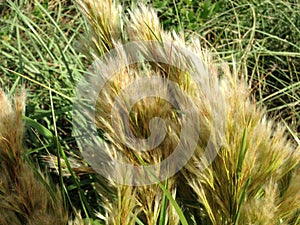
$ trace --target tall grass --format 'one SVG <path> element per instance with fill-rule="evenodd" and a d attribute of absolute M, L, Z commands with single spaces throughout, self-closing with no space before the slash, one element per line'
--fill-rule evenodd
<path fill-rule="evenodd" d="M 1 30 L 1 85 L 11 96 L 24 84 L 28 91 L 25 114 L 27 151 L 21 146 L 14 147 L 7 151 L 7 143 L 21 145 L 22 128 L 20 104 L 9 112 L 10 103 L 6 99 L 0 109 L 3 116 L 10 112 L 8 127 L 3 118 L 0 122 L 5 128 L 19 128 L 6 134 L 1 128 L 1 159 L 8 163 L 2 163 L 1 187 L 3 224 L 13 221 L 18 224 L 27 220 L 35 224 L 67 224 L 63 207 L 65 203 L 78 220 L 69 223 L 84 223 L 77 211 L 81 211 L 83 217 L 90 218 L 86 223 L 97 224 L 299 224 L 299 190 L 299 90 L 299 16 L 300 4 L 296 1 L 201 1 L 152 1 L 153 6 L 157 7 L 158 17 L 151 7 L 124 1 L 77 1 L 80 10 L 66 1 L 23 1 L 17 2 L 9 1 L 2 5 Z M 212 82 L 221 86 L 226 109 L 223 115 L 225 126 L 224 136 L 220 137 L 216 127 L 211 126 L 212 111 L 219 106 L 204 101 L 204 97 L 194 90 L 186 75 L 158 64 L 135 66 L 129 71 L 118 74 L 106 88 L 98 103 L 98 126 L 110 141 L 107 151 L 113 151 L 116 156 L 125 161 L 133 162 L 138 165 L 160 161 L 170 153 L 162 154 L 166 148 L 169 152 L 178 140 L 180 117 L 169 105 L 158 99 L 141 101 L 133 110 L 137 116 L 131 122 L 136 134 L 146 138 L 149 134 L 148 123 L 150 118 L 159 115 L 168 120 L 170 134 L 155 155 L 148 153 L 137 156 L 121 144 L 111 125 L 107 120 L 113 100 L 125 83 L 129 83 L 142 72 L 151 78 L 153 71 L 178 83 L 181 89 L 193 95 L 199 109 L 199 116 L 207 133 L 202 134 L 194 155 L 182 171 L 163 182 L 145 187 L 136 187 L 117 185 L 96 174 L 81 157 L 71 133 L 71 112 L 73 100 L 73 89 L 94 57 L 99 57 L 121 43 L 133 40 L 171 41 L 175 44 L 188 47 L 205 59 L 212 75 Z M 34 185 L 45 201 L 35 202 L 42 210 L 43 219 L 22 211 L 24 201 L 16 201 L 13 196 L 23 196 L 23 192 L 8 192 L 6 182 L 13 186 L 23 183 L 22 190 Z M 201 158 L 209 134 L 223 141 L 218 155 L 209 168 L 199 173 Z M 53 178 L 60 186 L 60 192 L 50 189 L 48 178 L 43 178 L 39 169 L 34 169 L 21 159 L 21 155 L 27 156 L 29 161 L 34 160 L 43 168 L 53 172 Z M 23 167 L 11 176 L 6 173 L 16 161 Z M 15 206 L 7 213 L 10 195 Z M 203 48 L 208 49 L 217 56 L 211 59 Z M 58 199 L 56 211 L 53 207 L 54 196 Z M 27 179 L 15 179 L 25 172 Z M 221 60 L 222 70 L 215 68 Z M 175 29 L 180 34 L 163 30 Z M 27 202 L 37 200 L 27 196 Z M 220 58 L 229 62 L 224 64 Z M 3 100 L 8 98 L 2 93 Z M 17 133 L 18 139 L 12 139 Z"/>
<path fill-rule="evenodd" d="M 66 224 L 68 218 L 68 214 L 65 210 L 61 194 L 54 188 L 50 184 L 49 179 L 42 174 L 37 168 L 33 169 L 30 164 L 26 162 L 22 141 L 24 128 L 24 124 L 22 120 L 22 115 L 24 100 L 24 93 L 19 97 L 15 97 L 14 106 L 0 88 L 0 149 L 1 171 L 0 196 L 1 200 L 0 209 L 0 221 L 2 225 L 9 224 Z"/>

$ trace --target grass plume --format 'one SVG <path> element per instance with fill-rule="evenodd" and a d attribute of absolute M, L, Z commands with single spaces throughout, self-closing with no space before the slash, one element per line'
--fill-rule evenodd
<path fill-rule="evenodd" d="M 48 179 L 40 172 L 37 174 L 24 159 L 25 155 L 23 144 L 23 139 L 24 125 L 22 119 L 22 112 L 24 104 L 24 93 L 22 92 L 20 96 L 16 96 L 13 104 L 4 92 L 0 89 L 0 158 L 1 162 L 0 195 L 0 223 L 4 225 L 7 224 L 28 224 L 32 225 L 43 224 L 66 224 L 68 217 L 67 211 L 63 207 L 61 195 L 57 190 L 52 188 Z"/>
<path fill-rule="evenodd" d="M 129 37 L 119 42 L 155 40 L 163 44 L 160 50 L 156 48 L 156 52 L 164 52 L 164 42 L 171 42 L 180 46 L 185 46 L 195 53 L 204 61 L 208 73 L 201 76 L 206 84 L 201 91 L 188 75 L 161 63 L 150 63 L 150 65 L 136 65 L 117 72 L 111 82 L 107 84 L 98 101 L 97 107 L 98 113 L 97 119 L 99 128 L 104 131 L 105 138 L 110 141 L 106 150 L 111 157 L 135 164 L 140 165 L 139 157 L 148 163 L 155 163 L 159 162 L 170 154 L 163 153 L 171 151 L 179 140 L 180 119 L 177 112 L 165 102 L 160 99 L 154 99 L 148 98 L 138 103 L 130 110 L 125 107 L 125 111 L 133 115 L 130 119 L 131 129 L 135 131 L 135 135 L 145 137 L 149 136 L 148 124 L 150 119 L 157 115 L 173 122 L 167 123 L 168 136 L 155 152 L 147 152 L 136 157 L 128 147 L 123 144 L 122 137 L 126 135 L 126 131 L 119 120 L 120 127 L 115 128 L 108 119 L 115 99 L 120 96 L 121 90 L 143 74 L 151 78 L 154 73 L 176 82 L 180 88 L 190 94 L 197 108 L 202 127 L 198 143 L 193 156 L 182 171 L 170 179 L 169 190 L 178 201 L 183 198 L 183 202 L 195 199 L 194 204 L 199 206 L 190 208 L 194 218 L 208 218 L 209 224 L 266 224 L 293 223 L 296 219 L 299 208 L 299 192 L 293 188 L 299 186 L 296 170 L 299 165 L 299 148 L 288 141 L 283 126 L 275 123 L 266 116 L 265 110 L 255 104 L 249 95 L 249 91 L 245 81 L 238 79 L 247 75 L 239 76 L 234 64 L 232 72 L 226 63 L 216 57 L 211 57 L 202 46 L 200 40 L 194 37 L 188 42 L 179 34 L 166 32 L 162 29 L 154 10 L 147 6 L 140 4 L 129 11 L 129 17 L 124 19 L 126 28 L 122 37 Z M 133 193 L 131 199 L 139 209 L 135 215 L 146 224 L 158 224 L 158 211 L 162 210 L 157 206 L 162 205 L 162 192 L 156 184 L 148 187 L 126 187 Z M 202 171 L 203 155 L 210 140 L 218 155 L 208 168 Z M 219 124 L 213 124 L 213 116 L 217 111 L 224 124 L 224 134 L 219 129 Z M 174 54 L 183 65 L 188 63 L 184 57 Z M 142 51 L 146 54 L 153 54 L 152 50 L 146 47 Z M 220 100 L 224 100 L 224 110 L 220 110 Z M 116 199 L 121 205 L 120 198 L 127 198 L 125 194 Z M 100 29 L 98 33 L 103 33 L 109 26 Z M 113 212 L 120 210 L 120 205 L 116 204 L 118 209 L 108 211 Z M 119 193 L 123 187 L 115 186 Z M 171 224 L 179 224 L 179 220 L 174 220 Z M 169 219 L 174 218 L 172 214 L 168 214 Z M 217 87 L 221 88 L 221 92 L 216 92 Z M 181 207 L 188 207 L 183 203 Z M 126 54 L 121 52 L 121 57 Z M 158 87 L 162 89 L 167 87 Z"/>
<path fill-rule="evenodd" d="M 1 91 L 0 100 L 0 224 L 137 224 L 142 225 L 185 224 L 299 224 L 300 219 L 299 166 L 299 79 L 299 3 L 295 1 L 169 1 L 152 1 L 153 5 L 159 8 L 158 13 L 148 4 L 134 4 L 127 10 L 128 1 L 98 0 L 76 0 L 79 8 L 68 1 L 46 0 L 13 1 L 7 0 L 0 3 L 1 46 L 1 68 L 0 84 L 12 87 L 10 93 L 14 93 L 18 86 L 25 84 L 29 94 L 27 103 L 25 120 L 33 125 L 26 136 L 28 151 L 22 145 L 24 126 L 21 118 L 24 99 L 23 93 L 12 101 Z M 138 167 L 161 163 L 173 153 L 181 138 L 181 130 L 186 118 L 184 112 L 186 105 L 179 105 L 187 99 L 180 97 L 181 91 L 187 94 L 194 105 L 199 127 L 191 125 L 188 134 L 196 132 L 199 136 L 193 155 L 183 169 L 173 176 L 158 183 L 145 186 L 131 186 L 121 185 L 100 176 L 80 155 L 71 132 L 71 115 L 74 85 L 86 69 L 86 63 L 101 58 L 115 48 L 119 48 L 115 56 L 120 59 L 118 63 L 106 58 L 107 72 L 114 71 L 114 76 L 105 85 L 98 97 L 95 121 L 105 144 L 100 156 L 93 159 L 96 165 L 100 161 L 107 164 L 107 173 L 111 175 L 124 174 L 124 179 L 131 179 L 129 171 L 119 171 L 109 164 L 112 158 Z M 146 97 L 129 107 L 128 100 L 138 91 L 133 88 L 127 92 L 122 91 L 135 81 L 143 78 L 154 81 L 158 77 L 164 81 L 156 85 L 151 82 L 138 86 L 142 92 L 148 89 L 159 90 L 161 95 L 173 100 L 174 105 L 163 98 L 157 97 Z M 133 50 L 140 53 L 141 59 L 155 59 L 125 66 L 128 58 L 122 45 L 134 41 L 156 41 L 159 45 L 141 45 Z M 196 75 L 202 84 L 200 88 L 190 72 L 196 65 L 181 52 L 182 47 L 197 55 L 204 64 L 203 72 Z M 155 131 L 166 131 L 166 135 L 160 144 L 148 152 L 136 151 L 134 138 L 151 140 L 151 145 L 162 139 L 161 133 Z M 60 179 L 60 191 L 52 185 L 50 179 L 30 160 L 34 156 L 40 164 L 57 173 Z M 114 124 L 110 118 L 116 99 L 126 100 L 119 107 L 129 115 L 129 126 L 124 126 L 124 117 L 116 115 Z M 82 38 L 81 49 L 85 55 L 78 53 L 74 47 L 78 38 Z M 164 30 L 177 23 L 181 24 L 177 28 L 181 33 Z M 216 156 L 208 168 L 204 169 L 210 158 L 216 151 Z M 89 78 L 93 84 L 98 81 L 93 74 Z M 187 70 L 180 70 L 170 63 L 178 64 Z M 280 112 L 275 118 L 268 113 L 273 111 Z M 157 62 L 159 58 L 168 58 L 169 62 Z M 72 207 L 74 215 L 65 207 L 67 203 Z M 282 125 L 278 120 L 281 115 L 286 123 Z M 177 89 L 170 87 L 171 82 L 177 83 Z M 164 120 L 164 126 L 158 121 L 155 116 Z M 133 134 L 131 138 L 125 139 L 130 130 Z M 87 86 L 86 93 L 95 95 Z M 84 116 L 92 116 L 87 112 L 82 112 Z M 186 152 L 182 151 L 180 156 L 184 158 Z M 254 91 L 256 99 L 250 96 Z M 97 73 L 98 78 L 105 74 Z M 64 201 L 61 191 L 66 197 Z"/>

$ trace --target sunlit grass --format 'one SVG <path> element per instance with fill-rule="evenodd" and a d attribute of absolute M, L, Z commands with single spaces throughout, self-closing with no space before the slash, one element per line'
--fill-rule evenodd
<path fill-rule="evenodd" d="M 28 149 L 24 150 L 18 138 L 18 154 L 28 157 L 31 167 L 24 166 L 33 179 L 28 180 L 47 192 L 43 197 L 51 201 L 56 195 L 60 202 L 56 212 L 58 221 L 64 205 L 69 207 L 77 222 L 69 223 L 80 224 L 84 222 L 78 211 L 93 224 L 288 224 L 299 224 L 299 161 L 300 106 L 300 46 L 300 6 L 298 1 L 178 1 L 151 1 L 156 10 L 145 6 L 137 7 L 135 2 L 121 1 L 122 6 L 111 1 L 78 1 L 82 11 L 77 6 L 66 1 L 9 1 L 0 4 L 3 9 L 0 21 L 0 52 L 0 85 L 11 97 L 25 85 L 27 96 L 23 117 L 26 124 L 25 143 Z M 231 72 L 227 68 L 222 72 L 225 82 L 224 93 L 226 97 L 225 131 L 224 142 L 217 158 L 208 169 L 200 173 L 197 169 L 207 134 L 203 136 L 195 154 L 184 170 L 168 180 L 155 185 L 136 188 L 113 184 L 95 173 L 80 156 L 78 149 L 72 136 L 71 112 L 75 87 L 94 57 L 106 53 L 118 43 L 125 43 L 131 40 L 173 41 L 180 46 L 189 46 L 206 59 L 203 48 L 209 49 L 215 56 L 227 61 Z M 157 99 L 135 105 L 135 111 L 139 116 L 133 119 L 140 121 L 133 125 L 138 134 L 147 134 L 149 116 L 159 112 L 168 119 L 170 107 Z M 111 87 L 116 94 L 123 87 L 117 77 L 107 89 L 107 97 L 99 100 L 99 109 L 98 127 L 107 132 L 115 151 L 128 151 L 121 148 L 111 126 L 106 120 L 112 98 Z M 123 83 L 130 82 L 131 75 L 153 67 L 162 74 L 167 72 L 169 77 L 189 93 L 195 94 L 194 87 L 184 75 L 161 65 L 153 65 L 137 67 L 129 73 L 120 74 Z M 162 156 L 142 155 L 143 163 L 134 154 L 126 155 L 128 161 L 141 165 L 146 162 L 160 161 Z M 52 191 L 47 178 L 40 174 L 40 169 L 53 172 L 53 178 L 61 188 L 60 192 Z M 0 129 L 2 140 L 7 140 L 14 144 L 13 137 Z M 170 125 L 176 137 L 178 120 Z M 177 140 L 170 139 L 163 147 L 172 146 Z M 0 104 L 0 110 L 8 109 L 10 103 Z M 1 197 L 12 196 L 1 189 Z M 180 35 L 164 32 L 175 29 Z M 235 78 L 245 80 L 247 84 L 240 84 Z M 21 132 L 21 125 L 11 125 L 19 128 L 15 132 Z M 0 182 L 7 181 L 4 172 Z M 8 151 L 2 158 L 6 160 L 7 154 L 16 154 Z M 6 206 L 0 208 L 5 216 Z M 14 109 L 21 116 L 20 109 Z M 10 168 L 1 166 L 4 171 Z M 264 118 L 271 118 L 274 123 Z M 177 116 L 173 111 L 172 118 Z"/>

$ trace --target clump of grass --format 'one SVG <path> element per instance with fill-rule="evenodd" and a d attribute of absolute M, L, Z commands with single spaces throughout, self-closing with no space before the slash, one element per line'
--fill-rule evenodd
<path fill-rule="evenodd" d="M 108 83 L 98 101 L 97 124 L 108 140 L 105 154 L 136 165 L 141 165 L 160 162 L 171 153 L 179 138 L 181 116 L 167 102 L 157 98 L 147 98 L 133 106 L 130 124 L 134 134 L 141 139 L 149 136 L 149 122 L 153 116 L 161 116 L 167 123 L 168 137 L 156 152 L 136 153 L 121 143 L 122 138 L 118 137 L 108 119 L 113 100 L 120 94 L 120 90 L 142 74 L 150 78 L 155 74 L 175 82 L 197 102 L 201 124 L 200 138 L 193 157 L 183 170 L 166 181 L 146 187 L 129 187 L 112 183 L 98 175 L 73 153 L 78 154 L 74 141 L 70 137 L 70 113 L 74 83 L 84 70 L 85 59 L 74 48 L 74 41 L 81 34 L 86 23 L 73 5 L 69 5 L 69 1 L 21 1 L 15 2 L 8 0 L 0 8 L 4 8 L 0 21 L 1 49 L 4 54 L 0 67 L 3 73 L 0 79 L 1 84 L 11 86 L 11 93 L 22 83 L 26 83 L 29 95 L 26 114 L 35 121 L 34 128 L 28 130 L 27 144 L 31 147 L 30 154 L 38 156 L 61 176 L 61 186 L 73 208 L 83 208 L 86 217 L 94 214 L 86 209 L 88 207 L 100 212 L 95 214 L 106 224 L 299 224 L 299 149 L 286 139 L 284 128 L 274 123 L 258 105 L 262 103 L 268 106 L 268 111 L 279 111 L 287 122 L 292 122 L 289 131 L 294 139 L 299 142 L 297 135 L 299 124 L 299 95 L 297 91 L 299 84 L 298 60 L 299 40 L 299 4 L 295 1 L 253 1 L 249 2 L 217 1 L 198 2 L 194 1 L 154 1 L 154 5 L 159 8 L 159 15 L 165 28 L 185 32 L 179 33 L 164 31 L 154 10 L 150 6 L 138 5 L 126 12 L 125 7 L 113 1 L 88 0 L 78 1 L 89 25 L 82 48 L 83 52 L 91 59 L 99 57 L 120 44 L 135 40 L 154 40 L 160 42 L 170 42 L 178 46 L 189 48 L 203 60 L 209 69 L 212 86 L 208 88 L 211 98 L 204 97 L 191 80 L 188 75 L 167 65 L 155 63 L 137 65 L 121 71 Z M 210 141 L 219 141 L 222 145 L 212 145 L 218 152 L 218 156 L 207 170 L 201 171 L 203 152 L 210 136 L 214 138 Z M 14 209 L 2 208 L 0 221 L 5 225 L 10 218 L 10 224 L 19 224 L 26 216 L 20 212 L 18 200 Z M 26 170 L 34 185 L 44 180 L 47 188 L 47 178 L 38 179 L 40 171 L 33 168 L 34 176 L 27 164 L 22 159 L 22 170 Z M 225 130 L 220 137 L 219 127 L 211 123 L 214 112 L 222 112 Z M 224 59 L 231 61 L 231 72 L 228 65 L 210 57 L 202 47 L 207 45 Z M 15 193 L 10 190 L 1 195 L 5 206 Z M 78 213 L 74 222 L 69 220 L 70 224 L 94 223 L 92 219 L 84 221 Z M 14 153 L 8 157 L 6 152 L 4 162 L 11 160 L 18 163 L 20 153 Z M 2 170 L 15 174 L 20 171 L 5 163 Z M 215 97 L 225 100 L 226 111 L 221 110 Z M 247 80 L 253 88 L 249 89 L 237 77 Z M 12 181 L 6 172 L 1 175 L 1 180 Z M 248 97 L 254 90 L 259 103 Z M 213 85 L 222 88 L 223 93 L 214 92 Z M 145 48 L 143 54 L 153 54 L 152 49 Z M 15 213 L 25 216 L 13 220 Z M 185 57 L 174 57 L 185 63 Z M 40 220 L 32 216 L 32 224 Z M 86 183 L 92 190 L 84 190 Z M 11 140 L 11 144 L 15 146 L 19 143 Z M 49 99 L 49 93 L 53 93 L 53 99 Z M 43 187 L 35 187 L 48 193 Z M 74 190 L 80 193 L 72 197 Z M 63 152 L 73 157 L 68 159 Z M 220 63 L 221 69 L 214 68 Z M 53 203 L 49 199 L 51 211 Z M 58 203 L 60 210 L 65 209 Z M 1 106 L 0 111 L 7 108 Z M 6 146 L 8 142 L 1 140 Z M 89 202 L 84 198 L 89 196 Z"/>
<path fill-rule="evenodd" d="M 24 93 L 22 92 L 21 96 L 15 98 L 13 105 L 0 88 L 0 166 L 1 170 L 0 185 L 0 223 L 4 225 L 7 224 L 28 224 L 32 225 L 43 224 L 66 224 L 68 218 L 68 214 L 64 207 L 62 197 L 60 192 L 52 188 L 48 179 L 39 171 L 32 168 L 25 160 L 26 156 L 23 147 L 23 140 L 24 124 L 22 120 L 22 112 L 24 105 Z"/>
<path fill-rule="evenodd" d="M 97 109 L 97 125 L 104 133 L 105 138 L 110 142 L 104 150 L 109 157 L 114 158 L 137 165 L 142 165 L 140 159 L 147 163 L 158 163 L 166 157 L 162 152 L 171 152 L 180 138 L 178 131 L 181 118 L 175 110 L 160 99 L 146 99 L 136 104 L 133 109 L 124 108 L 128 113 L 132 110 L 134 116 L 130 117 L 131 128 L 139 135 L 144 138 L 149 135 L 148 122 L 154 115 L 158 115 L 167 120 L 173 119 L 171 123 L 167 124 L 167 129 L 172 135 L 164 140 L 155 153 L 149 152 L 144 154 L 132 153 L 131 149 L 124 145 L 122 138 L 127 133 L 119 120 L 120 127 L 114 127 L 109 119 L 110 113 L 115 99 L 120 96 L 121 90 L 136 79 L 142 73 L 151 78 L 155 74 L 176 82 L 180 88 L 190 94 L 197 107 L 197 111 L 202 127 L 197 147 L 192 158 L 182 171 L 168 179 L 169 183 L 167 190 L 178 201 L 182 200 L 181 206 L 188 209 L 190 220 L 199 225 L 203 220 L 208 224 L 256 224 L 297 223 L 299 202 L 299 192 L 294 187 L 299 185 L 296 173 L 299 165 L 299 149 L 286 140 L 285 130 L 281 124 L 274 125 L 273 119 L 267 119 L 264 110 L 257 106 L 249 95 L 249 91 L 244 80 L 239 80 L 238 77 L 247 77 L 247 74 L 240 75 L 241 70 L 237 71 L 234 64 L 231 72 L 227 64 L 211 58 L 201 46 L 199 39 L 193 38 L 188 42 L 180 35 L 163 31 L 153 10 L 143 5 L 139 5 L 129 12 L 129 17 L 124 18 L 125 23 L 122 38 L 119 43 L 138 40 L 142 41 L 153 40 L 161 43 L 161 48 L 155 49 L 156 55 L 163 51 L 165 42 L 171 42 L 179 46 L 185 46 L 198 55 L 204 61 L 209 73 L 202 75 L 201 79 L 210 81 L 200 91 L 187 74 L 160 63 L 150 63 L 150 65 L 136 65 L 117 72 L 114 77 L 105 87 L 98 100 Z M 153 185 L 146 187 L 127 187 L 125 192 L 120 191 L 125 187 L 111 184 L 119 194 L 112 204 L 105 208 L 108 215 L 116 211 L 127 223 L 129 217 L 139 219 L 145 224 L 159 224 L 159 215 L 163 214 L 163 192 L 160 185 Z M 218 153 L 215 159 L 209 167 L 203 170 L 203 155 L 209 142 Z M 186 218 L 182 217 L 178 218 L 171 213 L 165 217 L 174 224 L 186 223 Z M 214 112 L 222 119 L 223 125 L 213 123 Z M 93 26 L 93 30 L 99 29 L 98 33 L 104 33 L 108 27 Z M 187 64 L 185 57 L 175 53 L 177 60 Z M 146 45 L 141 54 L 154 54 Z M 126 214 L 127 210 L 126 203 L 133 212 L 133 217 Z M 100 11 L 97 17 L 98 21 L 104 12 Z M 224 111 L 219 106 L 224 99 Z M 189 200 L 194 203 L 189 206 L 184 203 Z M 176 206 L 169 202 L 168 207 Z M 99 50 L 94 54 L 99 57 Z M 115 39 L 110 45 L 117 43 Z M 220 129 L 224 124 L 224 132 Z M 217 86 L 222 92 L 217 92 Z M 119 56 L 124 57 L 122 51 Z M 85 12 L 88 16 L 93 14 Z M 260 209 L 265 206 L 265 210 Z"/>
<path fill-rule="evenodd" d="M 68 163 L 62 158 L 53 160 L 48 157 L 63 152 L 78 159 L 78 151 L 71 134 L 71 120 L 73 85 L 84 69 L 84 57 L 75 50 L 75 41 L 82 30 L 85 24 L 75 4 L 70 5 L 70 1 L 61 1 L 53 0 L 49 1 L 23 0 L 17 2 L 8 0 L 0 4 L 7 9 L 0 12 L 1 39 L 0 50 L 4 57 L 1 57 L 1 71 L 0 80 L 3 90 L 12 94 L 17 89 L 25 85 L 27 95 L 26 108 L 24 116 L 26 127 L 24 142 L 27 148 L 27 152 L 39 166 L 43 170 L 49 168 L 45 160 L 50 159 L 50 162 L 58 162 L 62 161 L 60 169 L 55 168 L 55 172 L 67 174 L 72 176 L 65 176 L 61 179 L 53 173 L 51 175 L 54 181 L 59 179 L 61 188 L 64 193 L 69 204 L 78 206 L 80 211 L 85 212 L 85 206 L 81 207 L 83 192 L 88 192 L 87 198 L 92 202 L 96 200 L 92 185 L 93 178 L 85 173 L 76 173 L 68 170 Z M 72 184 L 78 180 L 76 187 Z M 79 192 L 80 187 L 85 190 Z M 69 163 L 73 166 L 71 158 Z M 69 197 L 72 196 L 72 203 Z"/>
<path fill-rule="evenodd" d="M 275 224 L 283 221 L 287 224 L 294 224 L 298 215 L 299 205 L 299 192 L 291 187 L 300 185 L 298 180 L 290 177 L 297 176 L 297 167 L 299 167 L 299 149 L 286 140 L 285 130 L 281 124 L 275 124 L 271 119 L 266 119 L 265 112 L 254 104 L 248 97 L 247 89 L 243 84 L 231 85 L 226 88 L 226 100 L 225 133 L 217 156 L 210 167 L 203 171 L 199 171 L 197 165 L 201 166 L 198 159 L 201 159 L 202 152 L 194 154 L 193 159 L 186 167 L 187 171 L 185 174 L 187 182 L 190 184 L 198 199 L 203 205 L 206 212 L 210 219 L 212 224 Z"/>

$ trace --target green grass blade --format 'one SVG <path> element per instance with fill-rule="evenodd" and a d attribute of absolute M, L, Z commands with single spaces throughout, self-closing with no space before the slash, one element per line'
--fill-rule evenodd
<path fill-rule="evenodd" d="M 160 214 L 159 225 L 164 225 L 166 220 L 166 216 L 167 204 L 167 197 L 165 193 L 164 193 L 162 201 L 161 211 Z M 166 179 L 165 189 L 167 190 L 168 188 L 168 179 Z"/>

